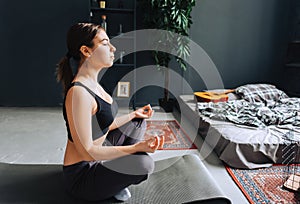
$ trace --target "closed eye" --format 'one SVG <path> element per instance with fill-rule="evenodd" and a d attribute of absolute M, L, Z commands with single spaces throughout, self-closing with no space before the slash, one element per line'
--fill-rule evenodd
<path fill-rule="evenodd" d="M 103 39 L 99 42 L 102 42 L 103 45 L 108 45 L 109 44 L 109 40 L 107 39 Z"/>

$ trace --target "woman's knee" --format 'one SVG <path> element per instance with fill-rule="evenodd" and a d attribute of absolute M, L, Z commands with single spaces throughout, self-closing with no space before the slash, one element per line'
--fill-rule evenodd
<path fill-rule="evenodd" d="M 147 154 L 142 154 L 144 155 L 139 155 L 138 159 L 137 160 L 137 166 L 139 166 L 140 170 L 138 171 L 143 172 L 146 174 L 151 174 L 154 170 L 155 164 L 154 166 L 154 161 L 151 156 L 150 156 Z"/>
<path fill-rule="evenodd" d="M 145 129 L 146 127 L 146 120 L 141 118 L 135 118 L 134 120 L 133 118 L 131 122 L 134 124 L 135 128 L 140 129 Z"/>
<path fill-rule="evenodd" d="M 103 162 L 103 165 L 113 171 L 115 171 L 123 174 L 136 175 L 144 175 L 152 173 L 154 170 L 154 162 L 153 160 L 148 154 L 144 153 L 135 153 L 137 154 L 130 155 L 113 160 L 109 161 Z"/>

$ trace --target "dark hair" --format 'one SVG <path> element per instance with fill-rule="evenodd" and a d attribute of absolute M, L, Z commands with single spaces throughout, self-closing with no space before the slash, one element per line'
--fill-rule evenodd
<path fill-rule="evenodd" d="M 70 58 L 72 58 L 78 62 L 78 65 L 82 57 L 82 55 L 80 51 L 80 46 L 84 45 L 91 48 L 94 46 L 93 40 L 100 29 L 103 29 L 98 25 L 90 23 L 78 23 L 72 26 L 71 26 L 67 33 L 67 41 L 66 39 L 68 51 L 66 55 L 59 61 L 56 71 L 57 81 L 62 83 L 63 88 L 65 93 L 67 92 L 76 73 L 73 73 L 70 63 Z"/>

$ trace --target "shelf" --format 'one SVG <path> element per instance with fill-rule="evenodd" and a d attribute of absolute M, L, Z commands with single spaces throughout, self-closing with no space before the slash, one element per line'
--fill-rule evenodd
<path fill-rule="evenodd" d="M 300 44 L 300 40 L 293 40 L 288 43 L 290 44 Z"/>
<path fill-rule="evenodd" d="M 126 9 L 110 8 L 99 8 L 93 7 L 92 6 L 91 11 L 96 12 L 111 13 L 119 13 L 117 14 L 124 13 L 132 13 L 132 14 L 134 13 L 134 9 Z"/>
<path fill-rule="evenodd" d="M 288 67 L 299 68 L 300 68 L 300 63 L 289 63 L 285 65 Z"/>
<path fill-rule="evenodd" d="M 112 65 L 122 67 L 132 67 L 135 65 L 133 64 L 125 64 L 115 63 Z"/>

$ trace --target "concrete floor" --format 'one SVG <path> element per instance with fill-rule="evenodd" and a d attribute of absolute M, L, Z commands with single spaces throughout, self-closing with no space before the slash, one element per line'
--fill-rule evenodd
<path fill-rule="evenodd" d="M 0 162 L 10 163 L 33 164 L 62 164 L 65 146 L 67 140 L 66 131 L 62 114 L 61 108 L 28 108 L 0 107 Z M 224 193 L 234 204 L 243 204 L 248 202 L 242 193 L 227 173 L 222 162 L 217 157 L 210 147 L 204 144 L 201 138 L 197 136 L 196 131 L 186 118 L 182 117 L 177 113 L 165 113 L 157 109 L 152 119 L 172 119 L 176 118 L 180 123 L 183 128 L 197 146 L 198 150 L 172 150 L 158 151 L 151 155 L 155 160 L 159 160 L 175 156 L 187 154 L 197 154 L 201 159 Z M 118 110 L 120 115 L 128 113 L 131 110 L 122 109 Z"/>

